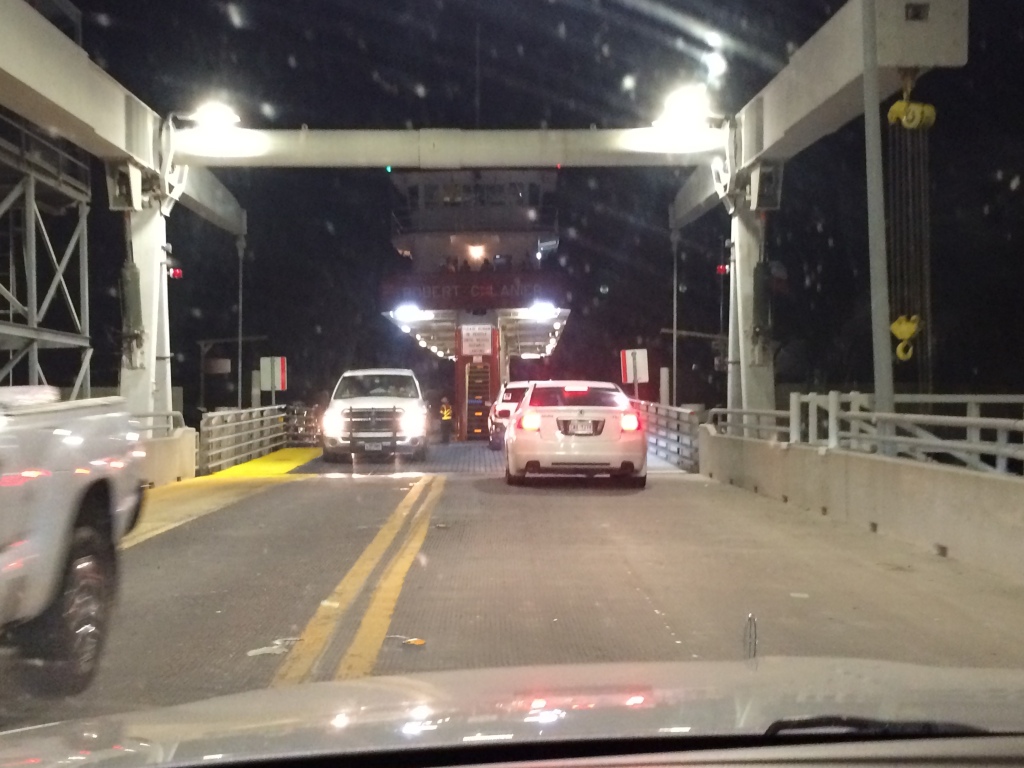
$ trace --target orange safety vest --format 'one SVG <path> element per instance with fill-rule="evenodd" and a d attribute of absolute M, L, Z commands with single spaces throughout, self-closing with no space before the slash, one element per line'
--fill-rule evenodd
<path fill-rule="evenodd" d="M 442 404 L 441 409 L 441 419 L 444 421 L 448 421 L 452 419 L 452 407 L 447 404 Z"/>

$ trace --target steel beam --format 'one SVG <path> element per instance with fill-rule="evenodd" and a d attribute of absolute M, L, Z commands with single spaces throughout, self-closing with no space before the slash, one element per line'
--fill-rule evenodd
<path fill-rule="evenodd" d="M 788 65 L 736 115 L 740 150 L 732 176 L 742 178 L 742 172 L 760 160 L 787 160 L 863 114 L 864 55 L 862 50 L 865 0 L 850 0 L 793 55 Z M 880 101 L 901 89 L 900 68 L 963 67 L 968 59 L 968 0 L 929 0 L 926 21 L 908 19 L 905 2 L 877 2 L 874 16 L 878 32 L 877 63 Z M 679 191 L 672 209 L 672 219 L 683 226 L 711 209 L 718 196 L 708 176 L 696 177 Z"/>
<path fill-rule="evenodd" d="M 90 346 L 90 341 L 88 337 L 74 333 L 42 328 L 33 328 L 24 324 L 0 321 L 0 349 L 21 349 L 23 341 L 34 342 L 33 346 L 41 348 L 86 348 Z M 14 343 L 15 340 L 22 343 Z"/>
<path fill-rule="evenodd" d="M 96 157 L 108 161 L 130 161 L 149 172 L 158 174 L 160 167 L 156 140 L 161 124 L 161 117 L 91 61 L 84 51 L 23 0 L 0 0 L 0 104 L 43 128 L 72 142 Z M 187 185 L 181 203 L 198 215 L 236 235 L 245 234 L 245 222 L 241 207 L 227 189 L 211 174 L 198 173 Z"/>
<path fill-rule="evenodd" d="M 709 127 L 700 131 L 681 134 L 664 128 L 644 128 L 613 130 L 476 130 L 445 129 L 411 130 L 271 130 L 186 128 L 175 131 L 175 160 L 193 167 L 313 167 L 459 169 L 502 168 L 637 167 L 689 166 L 703 164 L 725 153 L 726 130 Z"/>

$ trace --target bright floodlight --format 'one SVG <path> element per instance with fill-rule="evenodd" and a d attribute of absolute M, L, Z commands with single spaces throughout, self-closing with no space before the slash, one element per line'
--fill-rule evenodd
<path fill-rule="evenodd" d="M 403 324 L 403 331 L 405 325 L 418 321 L 431 320 L 434 318 L 434 312 L 421 310 L 413 304 L 405 304 L 396 308 L 392 313 L 392 317 L 399 322 Z"/>
<path fill-rule="evenodd" d="M 526 310 L 526 316 L 534 320 L 543 321 L 554 319 L 558 316 L 559 310 L 550 302 L 541 301 L 535 303 Z"/>
<path fill-rule="evenodd" d="M 708 77 L 712 81 L 717 80 L 723 76 L 728 69 L 728 63 L 723 54 L 716 50 L 703 54 L 702 61 L 707 71 Z"/>
<path fill-rule="evenodd" d="M 663 127 L 675 129 L 699 126 L 706 126 L 709 119 L 714 116 L 712 111 L 710 98 L 706 84 L 700 83 L 694 83 L 679 88 L 671 93 L 666 99 L 663 114 L 653 123 L 657 127 Z"/>
<path fill-rule="evenodd" d="M 202 128 L 225 128 L 238 125 L 241 120 L 238 114 L 230 107 L 222 102 L 211 101 L 203 104 L 186 118 Z"/>
<path fill-rule="evenodd" d="M 485 247 L 482 245 L 470 245 L 468 248 L 469 256 L 474 259 L 479 259 L 483 257 L 485 253 Z"/>

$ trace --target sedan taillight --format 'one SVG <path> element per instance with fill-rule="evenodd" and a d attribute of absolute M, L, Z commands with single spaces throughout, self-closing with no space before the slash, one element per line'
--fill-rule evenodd
<path fill-rule="evenodd" d="M 541 415 L 534 411 L 527 411 L 520 417 L 518 426 L 521 430 L 528 431 L 539 431 L 541 424 Z"/>
<path fill-rule="evenodd" d="M 633 411 L 629 411 L 622 414 L 621 421 L 621 429 L 626 432 L 639 431 L 640 425 L 639 415 Z"/>

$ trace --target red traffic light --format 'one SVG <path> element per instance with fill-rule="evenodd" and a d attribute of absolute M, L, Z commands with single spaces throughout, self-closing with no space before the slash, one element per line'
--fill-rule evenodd
<path fill-rule="evenodd" d="M 168 274 L 169 278 L 174 279 L 181 279 L 183 276 L 183 270 L 180 268 L 168 268 Z"/>
<path fill-rule="evenodd" d="M 720 264 L 716 266 L 716 271 L 719 276 L 723 276 L 729 273 L 729 264 Z"/>

